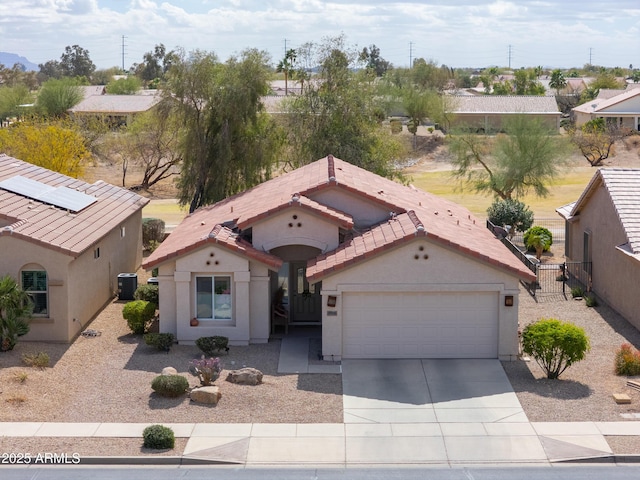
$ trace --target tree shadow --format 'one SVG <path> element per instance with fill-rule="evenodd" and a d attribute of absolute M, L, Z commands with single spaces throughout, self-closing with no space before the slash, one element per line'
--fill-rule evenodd
<path fill-rule="evenodd" d="M 342 382 L 342 376 L 339 374 L 326 374 L 298 374 L 297 390 L 299 390 L 332 395 L 343 395 Z"/>
<path fill-rule="evenodd" d="M 594 392 L 590 386 L 577 381 L 558 379 L 536 378 L 530 370 L 527 362 L 520 360 L 515 361 L 509 361 L 501 362 L 513 389 L 517 393 L 524 393 L 526 392 L 547 398 L 570 400 L 584 399 L 592 395 Z"/>

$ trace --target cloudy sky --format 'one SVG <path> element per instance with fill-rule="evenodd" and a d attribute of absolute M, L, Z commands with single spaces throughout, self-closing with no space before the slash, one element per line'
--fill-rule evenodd
<path fill-rule="evenodd" d="M 144 53 L 161 42 L 169 49 L 179 46 L 186 50 L 201 49 L 213 51 L 222 59 L 247 47 L 255 47 L 268 51 L 276 63 L 283 56 L 285 47 L 294 48 L 306 42 L 320 42 L 323 37 L 345 34 L 348 44 L 362 47 L 374 44 L 380 48 L 381 56 L 397 66 L 408 66 L 411 58 L 426 58 L 455 67 L 511 66 L 515 68 L 540 65 L 554 67 L 582 66 L 587 63 L 608 66 L 640 66 L 640 0 L 406 0 L 397 2 L 384 0 L 180 0 L 0 0 L 0 51 L 20 54 L 36 64 L 59 58 L 65 46 L 77 44 L 89 50 L 91 58 L 99 69 L 122 65 L 123 35 L 125 68 L 141 60 Z"/>

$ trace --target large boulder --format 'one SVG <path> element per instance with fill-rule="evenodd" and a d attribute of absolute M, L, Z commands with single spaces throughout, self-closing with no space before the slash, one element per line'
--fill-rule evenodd
<path fill-rule="evenodd" d="M 190 397 L 192 401 L 199 403 L 207 404 L 216 405 L 221 397 L 222 396 L 217 386 L 207 386 L 203 387 L 198 387 L 193 389 L 190 393 Z"/>
<path fill-rule="evenodd" d="M 177 375 L 178 372 L 177 371 L 174 367 L 166 367 L 162 369 L 161 375 Z"/>
<path fill-rule="evenodd" d="M 246 367 L 241 369 L 230 372 L 227 377 L 226 380 L 232 383 L 247 385 L 257 385 L 262 383 L 263 374 L 259 370 L 250 367 Z"/>

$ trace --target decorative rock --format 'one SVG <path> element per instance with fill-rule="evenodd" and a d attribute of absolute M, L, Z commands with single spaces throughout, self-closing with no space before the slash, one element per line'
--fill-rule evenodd
<path fill-rule="evenodd" d="M 226 380 L 232 383 L 247 385 L 257 385 L 262 383 L 263 374 L 259 370 L 250 367 L 246 367 L 235 371 L 231 371 L 227 376 Z"/>
<path fill-rule="evenodd" d="M 203 387 L 198 387 L 193 389 L 190 393 L 190 397 L 192 401 L 205 404 L 209 404 L 216 405 L 221 397 L 222 396 L 217 386 L 207 386 Z"/>
<path fill-rule="evenodd" d="M 161 375 L 177 375 L 178 372 L 177 371 L 174 367 L 166 367 L 162 369 Z"/>
<path fill-rule="evenodd" d="M 631 402 L 631 398 L 626 394 L 614 393 L 613 395 L 614 401 L 618 404 L 630 404 Z"/>

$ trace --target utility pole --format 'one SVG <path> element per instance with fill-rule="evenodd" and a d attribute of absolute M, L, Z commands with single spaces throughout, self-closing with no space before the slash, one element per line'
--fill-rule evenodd
<path fill-rule="evenodd" d="M 593 48 L 590 47 L 589 50 L 589 64 L 591 67 L 592 63 L 592 52 Z"/>
<path fill-rule="evenodd" d="M 511 70 L 511 66 L 512 50 L 512 45 L 509 45 L 508 48 L 508 66 L 509 70 Z"/>
<path fill-rule="evenodd" d="M 125 38 L 126 38 L 123 34 L 122 37 L 122 70 L 124 73 L 125 69 Z"/>
<path fill-rule="evenodd" d="M 412 68 L 413 68 L 413 48 L 412 48 L 414 43 L 412 42 L 410 42 L 410 63 L 409 67 Z"/>
<path fill-rule="evenodd" d="M 287 40 L 285 37 L 284 42 L 284 55 L 286 58 L 287 50 Z"/>

